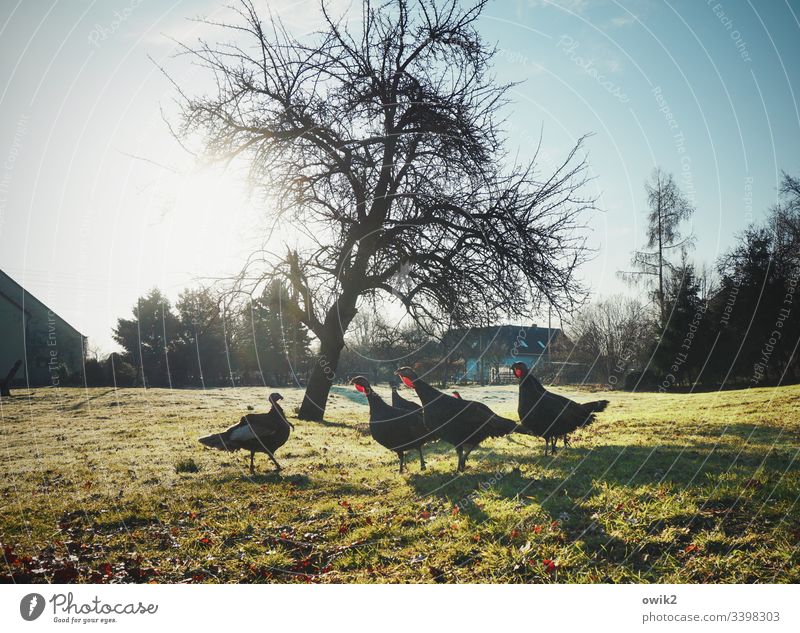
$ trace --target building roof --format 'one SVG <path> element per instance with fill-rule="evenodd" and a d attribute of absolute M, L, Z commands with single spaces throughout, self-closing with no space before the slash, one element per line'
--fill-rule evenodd
<path fill-rule="evenodd" d="M 31 308 L 50 312 L 56 316 L 60 321 L 73 331 L 78 336 L 85 338 L 78 330 L 40 300 L 30 293 L 20 284 L 2 270 L 0 268 L 0 298 L 4 299 L 25 313 L 27 317 L 31 317 L 32 313 Z"/>
<path fill-rule="evenodd" d="M 506 325 L 470 328 L 462 328 L 450 330 L 445 337 L 445 341 L 448 346 L 466 356 L 473 352 L 477 354 L 494 351 L 498 354 L 512 356 L 539 356 L 547 352 L 547 346 L 563 336 L 561 329 L 557 328 L 544 328 L 536 326 Z"/>

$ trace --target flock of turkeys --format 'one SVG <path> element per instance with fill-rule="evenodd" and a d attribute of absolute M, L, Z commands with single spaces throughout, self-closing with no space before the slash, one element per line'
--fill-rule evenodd
<path fill-rule="evenodd" d="M 547 390 L 524 363 L 518 361 L 510 367 L 519 381 L 518 412 L 520 423 L 498 415 L 483 403 L 464 399 L 455 391 L 451 395 L 434 388 L 408 366 L 394 372 L 408 388 L 416 392 L 421 405 L 402 397 L 397 390 L 397 385 L 392 385 L 391 405 L 375 392 L 366 378 L 359 376 L 351 381 L 352 385 L 366 397 L 370 412 L 369 427 L 372 439 L 398 455 L 400 472 L 404 472 L 406 452 L 412 451 L 418 454 L 422 471 L 426 468 L 422 446 L 431 441 L 440 440 L 453 446 L 458 456 L 457 470 L 463 473 L 469 453 L 486 439 L 520 432 L 545 439 L 545 455 L 555 452 L 559 437 L 568 446 L 568 434 L 591 423 L 596 415 L 607 407 L 609 401 L 603 400 L 581 404 Z M 282 397 L 279 393 L 272 393 L 269 398 L 271 409 L 266 414 L 247 414 L 235 425 L 222 432 L 206 436 L 198 440 L 205 446 L 225 451 L 250 450 L 250 472 L 254 473 L 254 457 L 256 452 L 266 453 L 279 471 L 281 467 L 275 457 L 276 450 L 285 444 L 293 427 L 278 402 Z"/>

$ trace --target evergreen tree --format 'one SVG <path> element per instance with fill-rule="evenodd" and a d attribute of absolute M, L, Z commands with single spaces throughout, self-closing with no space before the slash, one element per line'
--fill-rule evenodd
<path fill-rule="evenodd" d="M 229 342 L 227 338 L 227 329 L 220 297 L 208 288 L 186 289 L 180 296 L 176 306 L 180 323 L 180 336 L 176 351 L 175 376 L 181 375 L 192 386 L 222 385 L 231 384 L 229 364 Z"/>
<path fill-rule="evenodd" d="M 666 320 L 653 357 L 653 364 L 663 377 L 663 385 L 667 388 L 673 384 L 691 384 L 696 381 L 703 365 L 705 348 L 700 335 L 705 329 L 706 304 L 700 297 L 700 288 L 693 265 L 687 263 L 684 258 L 684 262 L 673 270 L 665 285 L 665 312 Z"/>
<path fill-rule="evenodd" d="M 238 367 L 245 375 L 245 380 L 271 385 L 281 385 L 299 382 L 304 379 L 310 356 L 310 340 L 307 329 L 289 308 L 288 291 L 276 280 L 267 286 L 259 297 L 244 305 L 238 320 L 235 353 Z"/>
<path fill-rule="evenodd" d="M 172 310 L 169 302 L 159 289 L 154 288 L 145 296 L 139 299 L 133 309 L 133 319 L 119 319 L 113 333 L 114 340 L 125 350 L 127 358 L 137 370 L 137 378 L 144 386 L 173 386 L 170 364 L 174 359 L 179 323 Z"/>

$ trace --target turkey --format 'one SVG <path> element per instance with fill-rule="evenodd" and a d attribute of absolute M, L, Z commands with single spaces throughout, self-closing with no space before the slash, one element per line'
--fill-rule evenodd
<path fill-rule="evenodd" d="M 392 398 L 392 406 L 398 408 L 410 411 L 421 411 L 421 406 L 414 402 L 404 398 L 399 395 L 396 382 L 391 384 Z"/>
<path fill-rule="evenodd" d="M 426 427 L 439 438 L 454 446 L 458 455 L 458 471 L 463 473 L 469 453 L 485 439 L 509 434 L 517 429 L 517 424 L 512 420 L 499 416 L 482 403 L 457 398 L 439 391 L 420 378 L 411 368 L 405 367 L 395 372 L 409 388 L 415 389 L 423 406 L 423 416 Z"/>
<path fill-rule="evenodd" d="M 351 381 L 356 389 L 367 397 L 370 410 L 369 427 L 373 439 L 384 447 L 397 453 L 399 458 L 400 472 L 404 472 L 405 462 L 405 452 L 411 450 L 418 450 L 421 470 L 426 469 L 422 448 L 425 443 L 432 439 L 425 426 L 421 408 L 410 410 L 389 405 L 372 389 L 367 379 L 359 375 Z"/>
<path fill-rule="evenodd" d="M 458 399 L 463 399 L 458 391 L 452 391 L 453 398 L 454 397 Z"/>
<path fill-rule="evenodd" d="M 516 362 L 510 367 L 520 382 L 519 391 L 518 412 L 522 426 L 531 434 L 545 438 L 545 456 L 549 451 L 555 454 L 557 438 L 563 437 L 565 446 L 568 446 L 568 434 L 594 421 L 594 414 L 603 411 L 609 404 L 607 400 L 602 400 L 580 404 L 560 395 L 547 391 L 544 387 L 523 362 Z"/>
<path fill-rule="evenodd" d="M 254 457 L 256 452 L 265 452 L 276 466 L 276 470 L 280 472 L 281 468 L 274 455 L 276 450 L 285 444 L 289 437 L 290 429 L 294 431 L 294 426 L 288 421 L 282 408 L 277 402 L 284 398 L 278 393 L 272 393 L 269 397 L 271 408 L 270 412 L 258 414 L 248 414 L 241 418 L 238 424 L 232 426 L 222 433 L 216 433 L 200 438 L 199 442 L 207 447 L 227 451 L 235 451 L 242 449 L 250 451 L 250 473 L 254 475 Z"/>

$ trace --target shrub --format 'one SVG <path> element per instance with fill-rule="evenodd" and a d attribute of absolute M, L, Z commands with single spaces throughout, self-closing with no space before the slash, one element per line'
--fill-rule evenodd
<path fill-rule="evenodd" d="M 106 386 L 105 373 L 102 364 L 97 358 L 88 358 L 85 363 L 85 377 L 87 386 L 92 387 Z"/>
<path fill-rule="evenodd" d="M 199 467 L 196 463 L 192 458 L 187 458 L 178 461 L 175 466 L 175 473 L 195 473 L 199 471 Z"/>
<path fill-rule="evenodd" d="M 107 384 L 108 386 L 127 387 L 135 386 L 137 381 L 137 372 L 135 368 L 118 354 L 115 353 L 110 355 L 104 362 L 105 367 Z"/>
<path fill-rule="evenodd" d="M 624 382 L 624 389 L 628 391 L 644 391 L 655 390 L 658 386 L 659 382 L 659 378 L 653 370 L 648 369 L 641 371 L 634 371 L 626 375 Z"/>

